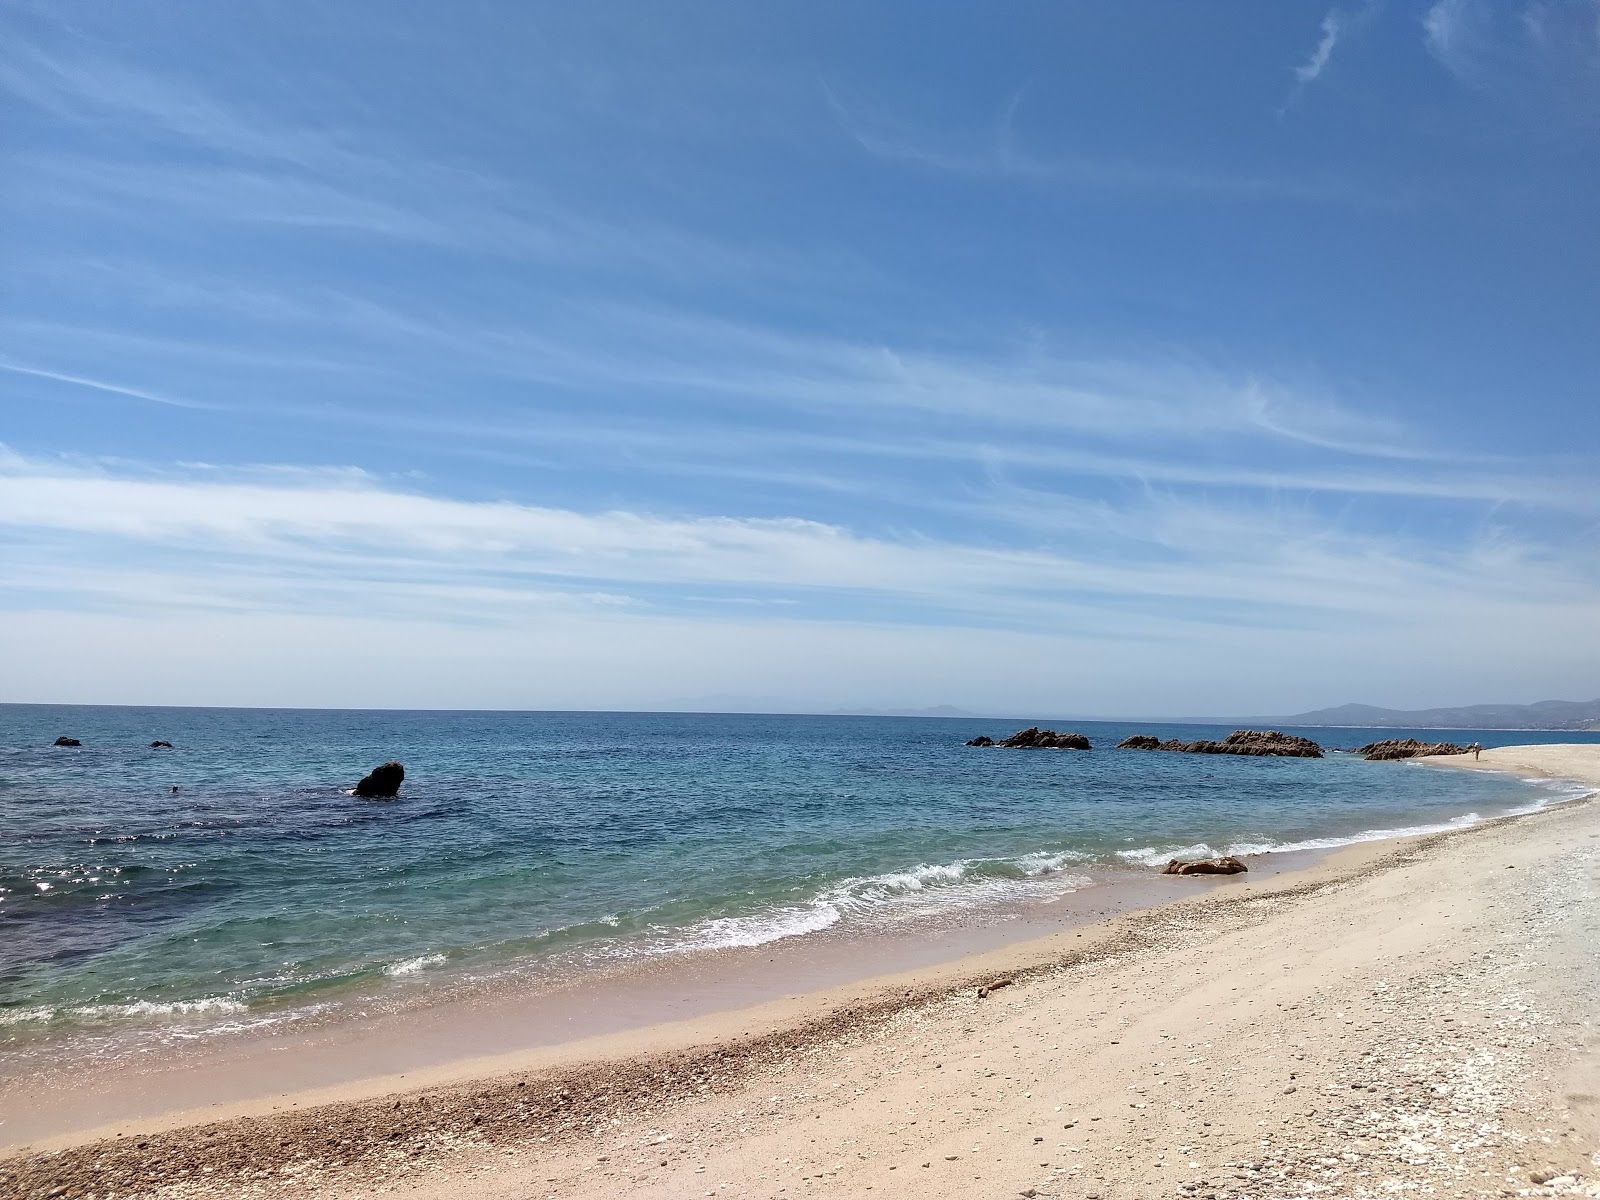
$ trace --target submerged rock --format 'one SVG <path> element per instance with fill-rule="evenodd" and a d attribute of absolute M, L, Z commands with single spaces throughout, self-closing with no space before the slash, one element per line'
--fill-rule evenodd
<path fill-rule="evenodd" d="M 54 741 L 53 745 L 57 747 L 81 747 L 81 741 L 75 738 L 64 736 L 60 736 Z"/>
<path fill-rule="evenodd" d="M 1220 741 L 1205 739 L 1185 743 L 1174 739 L 1160 741 L 1151 735 L 1134 735 L 1119 742 L 1119 748 L 1124 748 L 1207 754 L 1228 754 L 1245 756 L 1323 758 L 1322 747 L 1309 739 L 1276 731 L 1237 730 Z"/>
<path fill-rule="evenodd" d="M 1176 859 L 1170 860 L 1161 873 L 1168 875 L 1234 874 L 1247 872 L 1248 868 L 1241 860 L 1232 856 L 1224 856 L 1215 859 L 1183 861 Z"/>
<path fill-rule="evenodd" d="M 165 748 L 170 749 L 174 747 L 171 742 L 163 740 L 155 740 L 150 743 L 150 749 Z"/>
<path fill-rule="evenodd" d="M 966 744 L 970 746 L 997 746 L 1007 748 L 1058 749 L 1091 750 L 1092 746 L 1087 737 L 1077 732 L 1059 733 L 1052 730 L 1042 730 L 1037 727 L 1028 727 L 999 742 L 987 737 L 974 738 Z"/>
<path fill-rule="evenodd" d="M 1353 752 L 1364 755 L 1368 761 L 1385 761 L 1427 756 L 1463 754 L 1468 753 L 1473 747 L 1441 742 L 1432 744 L 1425 743 L 1413 738 L 1402 740 L 1390 739 L 1374 742 L 1358 748 Z"/>
<path fill-rule="evenodd" d="M 395 798 L 405 776 L 404 766 L 397 761 L 389 761 L 375 768 L 358 782 L 354 790 L 355 795 L 366 798 Z"/>

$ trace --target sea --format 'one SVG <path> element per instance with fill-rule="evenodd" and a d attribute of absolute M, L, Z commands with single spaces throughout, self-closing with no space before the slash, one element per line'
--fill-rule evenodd
<path fill-rule="evenodd" d="M 1156 871 L 1171 857 L 1315 850 L 1533 810 L 1584 792 L 1576 785 L 1330 754 L 1320 761 L 1117 751 L 1123 736 L 1223 737 L 1232 727 L 1076 721 L 675 713 L 277 710 L 0 705 L 0 1070 L 8 1052 L 72 1046 L 103 1056 L 137 1052 L 177 1040 L 215 1038 L 477 986 L 689 954 L 734 952 L 783 940 L 871 933 L 913 937 L 943 921 L 1032 906 Z M 1314 729 L 1290 729 L 1335 750 L 1390 736 L 1496 744 L 1600 740 L 1600 734 L 1478 730 Z M 966 740 L 1035 723 L 1086 733 L 1093 751 L 968 749 Z M 375 764 L 403 761 L 406 781 L 394 801 L 361 800 L 350 789 Z M 80 739 L 80 748 L 53 747 L 58 735 Z"/>

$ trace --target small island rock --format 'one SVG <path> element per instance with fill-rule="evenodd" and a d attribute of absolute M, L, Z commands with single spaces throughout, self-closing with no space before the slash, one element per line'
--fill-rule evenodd
<path fill-rule="evenodd" d="M 53 745 L 57 747 L 81 747 L 81 741 L 75 738 L 64 736 L 60 736 L 54 741 Z"/>
<path fill-rule="evenodd" d="M 968 746 L 994 746 L 1011 748 L 1091 750 L 1092 746 L 1087 737 L 1079 733 L 1058 733 L 1052 730 L 1042 730 L 1037 727 L 1028 727 L 998 742 L 986 736 L 979 736 L 967 742 Z"/>
<path fill-rule="evenodd" d="M 170 749 L 174 747 L 171 742 L 163 740 L 155 740 L 150 743 L 150 749 L 165 748 Z"/>
<path fill-rule="evenodd" d="M 389 761 L 375 768 L 358 782 L 354 790 L 354 795 L 366 798 L 395 798 L 405 777 L 404 765 L 396 761 Z"/>
<path fill-rule="evenodd" d="M 1245 756 L 1319 758 L 1323 757 L 1322 747 L 1309 739 L 1275 731 L 1237 730 L 1220 741 L 1204 739 L 1186 743 L 1173 739 L 1162 742 L 1150 735 L 1137 735 L 1124 739 L 1118 748 L 1124 748 L 1207 754 L 1228 754 Z"/>

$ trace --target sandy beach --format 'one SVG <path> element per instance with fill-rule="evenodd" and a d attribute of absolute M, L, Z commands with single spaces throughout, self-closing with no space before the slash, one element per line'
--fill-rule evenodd
<path fill-rule="evenodd" d="M 1194 883 L 1194 896 L 935 966 L 691 1019 L 297 1095 L 140 1119 L 23 1148 L 0 1160 L 0 1196 L 661 1196 L 1200 1197 L 1600 1195 L 1600 1004 L 1600 807 L 1590 798 L 1449 833 L 1349 847 L 1306 870 Z M 1416 766 L 1509 771 L 1600 783 L 1600 746 L 1524 746 Z"/>

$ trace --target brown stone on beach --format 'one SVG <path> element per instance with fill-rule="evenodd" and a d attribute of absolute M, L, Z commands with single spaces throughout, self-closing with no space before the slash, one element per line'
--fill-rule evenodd
<path fill-rule="evenodd" d="M 1413 738 L 1402 740 L 1388 739 L 1368 744 L 1358 748 L 1353 752 L 1364 755 L 1368 761 L 1386 761 L 1428 756 L 1465 754 L 1472 748 L 1450 743 L 1425 743 Z"/>
<path fill-rule="evenodd" d="M 395 798 L 405 776 L 404 766 L 397 761 L 389 761 L 375 768 L 358 782 L 354 790 L 355 795 L 366 798 Z"/>
<path fill-rule="evenodd" d="M 978 999 L 982 999 L 992 992 L 1001 988 L 1012 986 L 1014 981 L 1009 978 L 1003 978 L 980 987 L 977 992 Z"/>
<path fill-rule="evenodd" d="M 1184 861 L 1176 859 L 1170 860 L 1161 873 L 1168 875 L 1235 874 L 1247 872 L 1247 866 L 1235 856 L 1226 856 L 1213 859 Z"/>
<path fill-rule="evenodd" d="M 1319 758 L 1323 757 L 1322 747 L 1309 739 L 1276 731 L 1236 730 L 1221 741 L 1204 739 L 1186 743 L 1173 739 L 1161 741 L 1150 735 L 1135 735 L 1120 742 L 1118 748 L 1126 748 L 1202 754 L 1227 754 L 1245 756 Z"/>
<path fill-rule="evenodd" d="M 1024 729 L 999 742 L 985 737 L 972 739 L 967 745 L 993 745 L 1006 748 L 1055 749 L 1091 750 L 1092 746 L 1086 736 L 1075 732 L 1061 733 L 1051 730 L 1042 730 L 1037 726 Z"/>
<path fill-rule="evenodd" d="M 64 736 L 60 736 L 54 741 L 53 745 L 57 747 L 80 747 L 82 742 L 78 739 Z"/>

